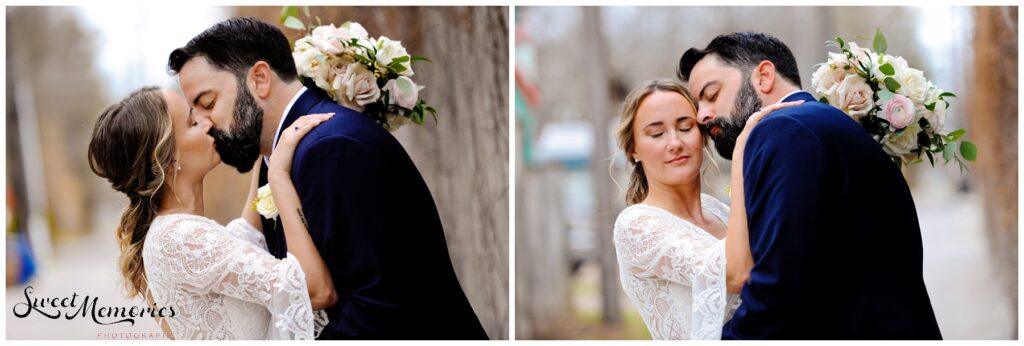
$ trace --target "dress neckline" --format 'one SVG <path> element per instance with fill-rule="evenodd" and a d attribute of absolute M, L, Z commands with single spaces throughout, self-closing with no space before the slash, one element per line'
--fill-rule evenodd
<path fill-rule="evenodd" d="M 720 238 L 716 237 L 703 228 L 664 209 L 653 205 L 641 202 L 633 205 L 639 207 L 644 207 L 658 211 L 667 215 L 678 221 L 685 223 L 701 231 L 701 233 L 713 239 L 720 240 L 724 240 L 726 237 Z M 707 210 L 727 228 L 729 224 L 713 211 L 710 210 L 704 203 L 705 196 L 712 198 L 714 198 L 705 194 L 701 194 L 702 204 L 702 210 Z"/>
<path fill-rule="evenodd" d="M 215 221 L 205 216 L 201 215 L 192 214 L 184 213 L 172 213 L 168 214 L 158 215 L 153 219 L 155 223 L 156 219 L 179 218 L 188 218 L 199 219 L 203 221 L 211 222 L 216 223 Z"/>

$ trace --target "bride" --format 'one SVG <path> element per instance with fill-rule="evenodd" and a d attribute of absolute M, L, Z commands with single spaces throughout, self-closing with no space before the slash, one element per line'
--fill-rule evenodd
<path fill-rule="evenodd" d="M 617 134 L 618 145 L 634 166 L 626 193 L 627 208 L 619 214 L 614 227 L 614 240 L 622 285 L 628 297 L 638 310 L 654 339 L 721 339 L 721 328 L 740 304 L 738 295 L 753 265 L 750 253 L 743 200 L 742 157 L 744 145 L 750 131 L 759 120 L 772 111 L 798 104 L 794 102 L 768 106 L 751 116 L 737 140 L 732 160 L 731 193 L 731 208 L 709 195 L 701 193 L 701 177 L 708 136 L 697 123 L 695 102 L 684 86 L 673 80 L 652 80 L 643 83 L 631 92 L 624 102 Z"/>
<path fill-rule="evenodd" d="M 184 99 L 174 91 L 145 86 L 105 109 L 96 122 L 88 151 L 91 169 L 129 197 L 129 204 L 122 216 L 115 235 L 121 248 L 120 268 L 128 295 L 143 298 L 160 307 L 173 307 L 177 315 L 157 320 L 164 332 L 175 339 L 312 339 L 328 323 L 323 309 L 335 304 L 337 297 L 330 276 L 298 214 L 299 200 L 288 177 L 293 151 L 300 138 L 331 115 L 309 115 L 296 120 L 294 131 L 285 131 L 271 158 L 269 175 L 274 201 L 281 212 L 289 254 L 280 261 L 267 252 L 258 213 L 247 203 L 241 217 L 223 226 L 204 216 L 203 179 L 221 161 L 207 132 L 212 124 L 193 117 Z M 253 174 L 248 202 L 256 197 L 258 172 Z"/>

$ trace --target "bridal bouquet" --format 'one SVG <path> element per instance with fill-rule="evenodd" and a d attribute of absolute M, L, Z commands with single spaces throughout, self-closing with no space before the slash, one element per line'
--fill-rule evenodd
<path fill-rule="evenodd" d="M 412 64 L 417 61 L 430 61 L 425 58 L 409 54 L 400 42 L 386 37 L 371 37 L 362 25 L 352 22 L 346 22 L 338 26 L 331 24 L 319 25 L 310 29 L 305 36 L 294 42 L 292 54 L 300 77 L 305 85 L 319 88 L 327 92 L 337 103 L 363 113 L 390 131 L 394 131 L 410 121 L 422 126 L 427 112 L 436 119 L 436 111 L 418 96 L 424 87 L 416 84 L 412 77 L 414 73 Z M 294 7 L 284 7 L 281 20 L 286 27 L 306 31 L 306 26 L 297 17 L 298 10 Z M 304 9 L 308 18 L 308 9 Z"/>
<path fill-rule="evenodd" d="M 923 161 L 922 155 L 926 155 L 933 167 L 936 155 L 941 155 L 946 163 L 955 159 L 962 171 L 966 169 L 963 160 L 974 161 L 977 151 L 975 144 L 964 140 L 955 144 L 967 131 L 960 129 L 946 133 L 943 129 L 949 104 L 947 98 L 956 97 L 953 93 L 938 88 L 925 78 L 923 71 L 910 67 L 902 57 L 885 54 L 887 43 L 881 31 L 877 30 L 873 42 L 873 50 L 860 47 L 854 42 L 847 43 L 839 36 L 834 43 L 842 53 L 828 53 L 830 58 L 819 66 L 812 76 L 812 87 L 820 95 L 820 101 L 835 106 L 855 120 L 874 137 L 899 167 Z"/>

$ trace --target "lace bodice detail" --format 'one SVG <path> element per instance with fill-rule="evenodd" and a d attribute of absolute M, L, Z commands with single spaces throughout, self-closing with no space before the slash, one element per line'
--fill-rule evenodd
<path fill-rule="evenodd" d="M 297 260 L 289 253 L 285 259 L 277 259 L 268 252 L 263 234 L 242 219 L 236 219 L 224 227 L 205 217 L 183 214 L 158 216 L 150 226 L 143 249 L 143 258 L 149 289 L 159 307 L 174 307 L 175 316 L 164 319 L 176 339 L 313 339 L 327 323 L 326 312 L 312 310 L 304 274 Z"/>
<path fill-rule="evenodd" d="M 629 206 L 619 214 L 614 227 L 614 241 L 619 265 L 620 279 L 625 292 L 638 309 L 654 339 L 703 339 L 720 340 L 722 326 L 732 315 L 739 303 L 738 296 L 726 293 L 724 240 L 720 240 L 692 224 L 660 208 L 642 204 Z M 710 195 L 702 194 L 702 207 L 726 223 L 729 216 L 728 207 Z"/>

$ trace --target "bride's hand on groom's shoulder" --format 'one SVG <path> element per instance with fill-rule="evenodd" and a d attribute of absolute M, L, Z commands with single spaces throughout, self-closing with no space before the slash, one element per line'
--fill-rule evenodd
<path fill-rule="evenodd" d="M 279 140 L 270 158 L 269 169 L 269 174 L 282 174 L 287 175 L 291 172 L 292 161 L 296 147 L 302 138 L 314 128 L 332 117 L 335 113 L 327 113 L 325 114 L 312 114 L 301 117 L 291 124 L 289 128 L 282 130 Z"/>

